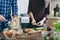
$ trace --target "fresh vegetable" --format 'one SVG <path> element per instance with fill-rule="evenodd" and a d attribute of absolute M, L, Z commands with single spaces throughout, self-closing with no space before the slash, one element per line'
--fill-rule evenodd
<path fill-rule="evenodd" d="M 12 36 L 14 32 L 14 30 L 11 30 L 4 33 L 9 37 L 13 37 Z"/>
<path fill-rule="evenodd" d="M 60 20 L 58 21 L 54 24 L 56 31 L 60 31 Z"/>
<path fill-rule="evenodd" d="M 52 26 L 48 26 L 47 29 L 47 31 L 51 31 L 52 30 Z"/>

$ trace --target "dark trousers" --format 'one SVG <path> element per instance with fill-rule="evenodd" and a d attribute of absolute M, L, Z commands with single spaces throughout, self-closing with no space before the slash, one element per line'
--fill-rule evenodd
<path fill-rule="evenodd" d="M 56 12 L 54 12 L 54 17 L 56 17 Z"/>
<path fill-rule="evenodd" d="M 30 18 L 30 22 L 27 27 L 28 28 L 33 28 L 44 27 L 46 26 L 46 24 L 45 22 L 42 26 L 32 25 L 31 21 L 32 21 Z M 38 21 L 37 20 L 37 22 L 38 22 Z"/>
<path fill-rule="evenodd" d="M 6 28 L 11 29 L 10 25 L 6 22 L 0 22 L 0 32 L 1 32 Z"/>

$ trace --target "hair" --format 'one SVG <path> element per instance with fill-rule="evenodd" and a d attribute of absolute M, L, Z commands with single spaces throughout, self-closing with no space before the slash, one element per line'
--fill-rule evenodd
<path fill-rule="evenodd" d="M 58 7 L 60 5 L 58 4 L 55 6 Z"/>

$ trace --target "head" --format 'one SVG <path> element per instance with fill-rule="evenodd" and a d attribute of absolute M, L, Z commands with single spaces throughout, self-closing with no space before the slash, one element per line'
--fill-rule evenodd
<path fill-rule="evenodd" d="M 57 4 L 56 7 L 59 7 L 59 4 Z"/>

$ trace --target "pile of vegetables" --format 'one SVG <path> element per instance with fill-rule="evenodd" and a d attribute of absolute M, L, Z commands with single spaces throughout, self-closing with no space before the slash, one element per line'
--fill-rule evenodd
<path fill-rule="evenodd" d="M 58 21 L 54 24 L 56 31 L 60 31 L 60 20 Z"/>
<path fill-rule="evenodd" d="M 7 37 L 11 37 L 15 35 L 15 36 L 19 36 L 20 33 L 18 31 L 12 30 L 8 30 L 10 31 L 5 31 L 3 32 L 5 36 L 6 34 Z"/>

